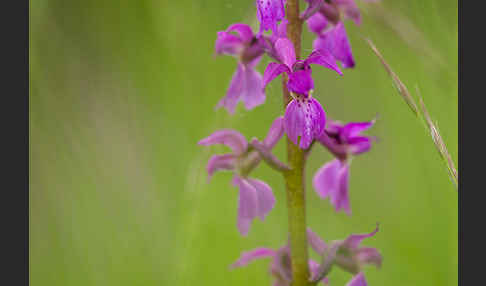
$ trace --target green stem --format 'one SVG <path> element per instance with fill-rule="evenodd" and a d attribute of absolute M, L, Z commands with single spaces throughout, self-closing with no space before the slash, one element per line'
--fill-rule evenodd
<path fill-rule="evenodd" d="M 306 227 L 306 213 L 304 175 L 306 157 L 304 151 L 294 144 L 287 138 L 287 151 L 288 163 L 291 170 L 285 173 L 288 213 L 289 234 L 291 254 L 293 286 L 300 286 L 309 285 L 308 253 Z M 301 42 L 302 22 L 299 16 L 299 0 L 287 0 L 287 7 L 286 14 L 288 21 L 287 32 L 287 36 L 294 46 L 296 56 L 299 60 L 301 51 Z M 287 79 L 286 75 L 283 79 L 284 107 L 290 102 L 291 98 L 286 86 Z"/>

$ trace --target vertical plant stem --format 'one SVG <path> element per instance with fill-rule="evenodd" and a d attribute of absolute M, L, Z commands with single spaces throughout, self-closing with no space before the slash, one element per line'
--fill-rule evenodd
<path fill-rule="evenodd" d="M 306 211 L 304 178 L 305 160 L 305 152 L 287 138 L 287 151 L 288 163 L 291 169 L 285 176 L 287 197 L 288 215 L 289 234 L 291 254 L 293 286 L 303 286 L 309 284 L 308 253 L 306 227 Z M 287 36 L 294 45 L 295 53 L 298 60 L 300 58 L 301 48 L 301 42 L 302 22 L 299 16 L 299 0 L 287 0 L 287 4 L 286 15 L 289 22 L 287 28 Z M 287 76 L 283 76 L 283 95 L 284 107 L 290 102 L 291 98 L 289 92 L 286 87 Z"/>

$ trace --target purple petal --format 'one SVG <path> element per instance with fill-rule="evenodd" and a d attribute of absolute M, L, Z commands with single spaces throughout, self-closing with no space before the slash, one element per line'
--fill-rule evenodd
<path fill-rule="evenodd" d="M 335 27 L 329 30 L 316 39 L 313 44 L 313 48 L 320 51 L 329 51 L 334 57 L 336 59 L 342 63 L 343 68 L 351 68 L 355 66 L 355 62 L 352 53 L 350 44 L 346 34 L 345 28 L 343 23 L 339 22 Z"/>
<path fill-rule="evenodd" d="M 317 138 L 320 143 L 330 151 L 333 155 L 342 160 L 345 160 L 347 157 L 347 153 L 348 151 L 347 146 L 336 140 L 336 138 L 331 138 L 328 134 L 328 127 L 326 127 L 326 130 Z"/>
<path fill-rule="evenodd" d="M 217 33 L 217 37 L 215 45 L 215 50 L 217 54 L 222 54 L 237 55 L 243 50 L 244 46 L 242 39 L 235 35 L 229 33 L 225 31 L 221 31 Z"/>
<path fill-rule="evenodd" d="M 237 23 L 235 23 L 228 27 L 229 28 L 225 31 L 228 32 L 234 31 L 237 32 L 240 38 L 243 42 L 250 42 L 253 38 L 254 35 L 252 31 L 251 27 L 245 24 Z"/>
<path fill-rule="evenodd" d="M 309 69 L 305 70 L 300 70 L 290 73 L 289 78 L 287 84 L 287 88 L 291 91 L 295 93 L 303 95 L 308 95 L 309 91 L 314 89 L 314 83 L 311 75 L 311 71 L 312 70 Z"/>
<path fill-rule="evenodd" d="M 287 286 L 291 284 L 292 278 L 291 262 L 290 255 L 290 249 L 288 245 L 286 245 L 280 248 L 279 248 L 273 260 L 271 265 L 271 269 L 272 273 L 277 273 L 277 282 L 282 282 L 273 285 Z"/>
<path fill-rule="evenodd" d="M 351 279 L 346 285 L 347 286 L 367 286 L 367 282 L 366 281 L 363 273 L 361 272 L 360 272 Z"/>
<path fill-rule="evenodd" d="M 284 64 L 275 63 L 271 62 L 267 66 L 264 72 L 263 81 L 263 87 L 265 88 L 267 84 L 279 75 L 284 72 L 286 72 L 290 73 L 290 69 Z"/>
<path fill-rule="evenodd" d="M 243 101 L 247 110 L 249 110 L 265 102 L 265 94 L 263 88 L 262 76 L 249 65 L 246 66 L 241 63 L 238 63 L 238 67 L 233 77 L 227 92 L 226 96 L 221 99 L 216 107 L 225 107 L 230 114 L 233 114 L 236 106 L 239 100 Z"/>
<path fill-rule="evenodd" d="M 275 204 L 275 198 L 270 187 L 264 182 L 259 180 L 253 179 L 247 179 L 247 183 L 248 182 L 256 189 L 257 199 L 258 204 L 257 207 L 257 214 L 263 222 L 265 217 L 273 208 Z"/>
<path fill-rule="evenodd" d="M 245 266 L 252 261 L 257 259 L 271 257 L 275 256 L 275 252 L 273 249 L 267 248 L 257 248 L 246 252 L 244 252 L 241 254 L 239 259 L 230 266 L 232 268 L 240 267 Z"/>
<path fill-rule="evenodd" d="M 315 14 L 324 3 L 324 0 L 306 0 L 307 3 L 308 1 L 308 6 L 306 10 L 302 13 L 301 12 L 300 18 L 305 21 L 306 20 L 310 17 Z"/>
<path fill-rule="evenodd" d="M 311 259 L 310 258 L 308 262 L 309 264 L 309 268 L 311 275 L 311 280 L 315 280 L 319 274 L 319 267 L 320 265 L 318 263 Z M 326 277 L 319 281 L 324 285 L 329 284 L 328 278 Z"/>
<path fill-rule="evenodd" d="M 380 268 L 382 263 L 382 257 L 381 255 L 376 248 L 368 247 L 361 247 L 363 248 L 359 248 L 356 254 L 356 257 L 359 262 L 364 265 L 365 264 L 373 264 L 377 267 Z"/>
<path fill-rule="evenodd" d="M 354 155 L 356 155 L 369 151 L 371 148 L 371 139 L 367 137 L 363 136 L 359 136 L 355 137 L 349 138 L 347 142 L 348 146 L 348 151 Z"/>
<path fill-rule="evenodd" d="M 373 121 L 365 122 L 351 122 L 347 124 L 342 128 L 343 136 L 345 138 L 353 137 L 354 136 L 358 135 L 362 132 L 372 127 L 375 122 L 375 120 L 371 120 Z"/>
<path fill-rule="evenodd" d="M 325 252 L 327 248 L 327 246 L 325 242 L 315 233 L 308 227 L 307 230 L 307 235 L 308 241 L 313 250 L 318 254 L 322 256 Z"/>
<path fill-rule="evenodd" d="M 273 122 L 268 132 L 266 137 L 263 141 L 263 142 L 266 146 L 266 147 L 270 149 L 274 147 L 284 134 L 284 129 L 283 125 L 284 123 L 283 116 L 278 116 Z"/>
<path fill-rule="evenodd" d="M 234 170 L 234 168 L 236 164 L 236 159 L 234 155 L 232 154 L 225 154 L 221 155 L 213 155 L 209 160 L 207 166 L 207 170 L 209 176 L 208 179 L 209 181 L 213 175 L 216 171 L 225 170 Z"/>
<path fill-rule="evenodd" d="M 327 198 L 327 197 L 332 195 L 336 190 L 338 188 L 338 184 L 341 165 L 340 161 L 336 159 L 323 165 L 315 174 L 313 180 L 313 186 L 317 194 L 323 199 Z"/>
<path fill-rule="evenodd" d="M 366 234 L 352 234 L 347 237 L 343 243 L 343 247 L 346 247 L 352 249 L 357 249 L 363 239 L 371 237 L 375 235 L 379 228 L 379 226 L 377 225 L 374 231 L 371 232 Z"/>
<path fill-rule="evenodd" d="M 311 97 L 309 98 L 299 97 L 288 104 L 284 117 L 284 129 L 289 139 L 295 144 L 299 144 L 300 148 L 304 149 L 308 148 L 313 139 L 319 137 L 324 130 L 325 124 L 325 113 L 318 101 Z M 300 135 L 300 143 L 297 142 Z"/>
<path fill-rule="evenodd" d="M 220 100 L 217 105 L 217 108 L 225 107 L 230 114 L 233 114 L 236 106 L 240 98 L 242 89 L 243 91 L 243 86 L 245 74 L 243 65 L 239 62 L 237 69 L 233 76 L 228 89 L 225 97 Z"/>
<path fill-rule="evenodd" d="M 340 75 L 342 75 L 341 71 L 337 65 L 334 57 L 330 52 L 324 49 L 320 49 L 322 50 L 317 50 L 312 52 L 305 61 L 305 63 L 310 64 L 317 64 L 335 71 Z"/>
<path fill-rule="evenodd" d="M 263 87 L 263 80 L 261 74 L 254 69 L 247 66 L 245 69 L 244 74 L 245 74 L 242 92 L 241 93 L 241 97 L 247 110 L 251 110 L 251 109 L 264 103 L 266 98 L 265 93 Z"/>
<path fill-rule="evenodd" d="M 275 43 L 275 48 L 278 54 L 280 61 L 287 66 L 290 70 L 296 61 L 296 58 L 293 44 L 292 43 L 289 39 L 285 38 L 279 38 Z"/>
<path fill-rule="evenodd" d="M 353 20 L 358 27 L 361 23 L 361 15 L 359 9 L 354 1 L 355 0 L 335 0 L 335 2 L 344 13 L 345 18 Z"/>
<path fill-rule="evenodd" d="M 277 31 L 277 22 L 285 18 L 284 1 L 282 0 L 256 0 L 257 10 L 257 18 L 260 23 L 260 32 L 270 30 Z"/>
<path fill-rule="evenodd" d="M 343 209 L 349 216 L 351 213 L 349 203 L 348 191 L 349 171 L 349 167 L 347 163 L 344 163 L 337 159 L 336 159 L 328 163 L 327 163 L 317 171 L 313 179 L 313 186 L 318 195 L 322 198 L 330 197 L 330 201 L 336 211 Z"/>
<path fill-rule="evenodd" d="M 241 235 L 246 236 L 248 233 L 251 222 L 258 214 L 258 198 L 256 189 L 249 183 L 245 179 L 235 176 L 233 179 L 233 185 L 238 186 L 239 188 L 238 213 L 238 217 L 237 226 L 239 231 Z"/>
<path fill-rule="evenodd" d="M 325 17 L 325 16 L 320 13 L 316 13 L 306 20 L 309 30 L 318 35 L 320 35 L 322 31 L 326 28 L 328 24 L 328 20 Z"/>
<path fill-rule="evenodd" d="M 286 38 L 287 36 L 287 30 L 288 20 L 284 18 L 278 26 L 277 29 L 275 36 L 277 36 L 279 38 Z"/>
<path fill-rule="evenodd" d="M 198 144 L 201 145 L 208 146 L 216 144 L 223 144 L 227 146 L 232 149 L 234 155 L 239 155 L 243 153 L 247 150 L 248 144 L 246 138 L 242 134 L 237 131 L 229 129 L 223 129 L 214 132 L 209 136 L 199 141 Z"/>

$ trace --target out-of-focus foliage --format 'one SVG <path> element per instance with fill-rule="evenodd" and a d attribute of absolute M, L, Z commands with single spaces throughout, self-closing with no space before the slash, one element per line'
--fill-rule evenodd
<path fill-rule="evenodd" d="M 264 223 L 255 221 L 247 238 L 240 237 L 236 227 L 237 190 L 230 185 L 230 173 L 217 173 L 208 185 L 204 165 L 212 152 L 223 152 L 223 148 L 204 148 L 196 144 L 198 140 L 222 127 L 239 129 L 247 138 L 263 138 L 274 118 L 283 112 L 280 82 L 267 86 L 267 103 L 247 113 L 240 105 L 233 117 L 224 110 L 214 111 L 214 107 L 225 92 L 237 64 L 229 57 L 213 58 L 215 34 L 237 20 L 256 26 L 254 1 L 142 1 L 85 1 L 31 0 L 30 43 L 30 280 L 33 285 L 270 285 L 266 262 L 258 261 L 243 269 L 229 270 L 228 266 L 239 257 L 240 252 L 259 246 L 280 247 L 286 240 L 287 219 L 284 186 L 280 176 L 264 165 L 257 168 L 254 177 L 265 179 L 273 188 L 278 202 Z M 457 1 L 422 0 L 400 1 L 383 0 L 380 4 L 363 4 L 363 26 L 345 23 L 358 66 L 353 70 L 345 70 L 343 78 L 325 69 L 314 68 L 315 94 L 330 117 L 344 121 L 370 120 L 378 113 L 377 124 L 367 133 L 378 137 L 378 141 L 370 152 L 352 160 L 350 194 L 353 216 L 335 213 L 328 201 L 319 200 L 310 183 L 314 172 L 332 157 L 322 148 L 314 148 L 307 169 L 308 223 L 325 240 L 341 239 L 353 232 L 369 232 L 380 222 L 380 232 L 366 244 L 379 248 L 385 258 L 381 269 L 367 268 L 365 272 L 369 285 L 457 285 L 457 194 L 430 137 L 397 93 L 388 75 L 363 38 L 370 37 L 411 92 L 418 85 L 432 119 L 436 121 L 453 160 L 457 163 L 457 36 Z M 344 285 L 351 275 L 335 269 L 329 276 L 333 285 Z M 310 53 L 313 35 L 305 31 L 303 54 Z M 274 153 L 284 160 L 285 143 L 279 142 Z M 263 71 L 268 58 L 264 59 L 258 70 Z"/>

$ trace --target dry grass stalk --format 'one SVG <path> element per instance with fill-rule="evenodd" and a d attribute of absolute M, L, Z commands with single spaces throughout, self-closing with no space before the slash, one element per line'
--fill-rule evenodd
<path fill-rule="evenodd" d="M 392 79 L 400 94 L 416 116 L 425 121 L 432 137 L 434 143 L 441 157 L 445 162 L 448 168 L 449 175 L 457 191 L 458 183 L 458 175 L 454 163 L 438 130 L 437 124 L 433 122 L 428 112 L 417 88 L 417 92 L 421 109 L 421 114 L 419 111 L 415 102 L 415 101 L 404 84 L 394 72 L 377 49 L 370 39 L 365 39 L 375 54 L 379 58 L 385 69 Z"/>

